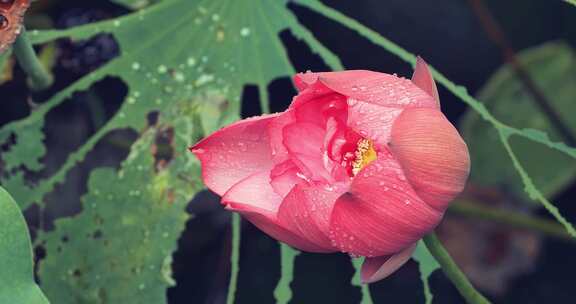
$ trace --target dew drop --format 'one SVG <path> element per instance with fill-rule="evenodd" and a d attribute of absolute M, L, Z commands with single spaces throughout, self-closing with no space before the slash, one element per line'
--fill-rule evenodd
<path fill-rule="evenodd" d="M 216 34 L 216 39 L 219 43 L 220 42 L 224 41 L 225 37 L 225 34 L 223 30 L 218 30 Z"/>
<path fill-rule="evenodd" d="M 187 65 L 191 67 L 195 66 L 196 64 L 196 59 L 193 57 L 189 57 L 187 60 Z"/>
<path fill-rule="evenodd" d="M 167 68 L 165 65 L 160 65 L 158 68 L 158 73 L 162 74 L 166 73 L 168 69 Z"/>
<path fill-rule="evenodd" d="M 243 37 L 248 37 L 251 33 L 251 32 L 250 28 L 246 27 L 243 27 L 240 31 L 240 35 Z"/>
<path fill-rule="evenodd" d="M 180 72 L 176 72 L 174 75 L 174 79 L 178 82 L 182 82 L 186 79 L 185 78 L 184 74 Z"/>
<path fill-rule="evenodd" d="M 241 142 L 240 143 L 239 141 L 238 146 L 241 152 L 245 152 L 247 151 L 247 147 L 245 143 Z"/>
<path fill-rule="evenodd" d="M 353 98 L 348 98 L 348 105 L 352 107 L 353 106 L 357 104 L 358 104 L 358 100 L 357 100 Z"/>

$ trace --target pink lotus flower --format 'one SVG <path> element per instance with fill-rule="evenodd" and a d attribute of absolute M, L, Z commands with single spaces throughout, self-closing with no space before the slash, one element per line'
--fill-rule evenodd
<path fill-rule="evenodd" d="M 270 236 L 299 249 L 312 252 L 343 252 L 366 258 L 362 267 L 362 281 L 373 282 L 383 278 L 396 270 L 410 258 L 419 240 L 439 223 L 450 201 L 463 190 L 469 171 L 469 157 L 467 147 L 456 130 L 440 111 L 437 89 L 425 62 L 419 58 L 412 80 L 377 72 L 358 70 L 337 72 L 297 74 L 294 78 L 299 93 L 285 112 L 242 120 L 220 130 L 200 141 L 190 150 L 201 160 L 205 185 L 220 196 L 227 209 L 238 212 Z"/>

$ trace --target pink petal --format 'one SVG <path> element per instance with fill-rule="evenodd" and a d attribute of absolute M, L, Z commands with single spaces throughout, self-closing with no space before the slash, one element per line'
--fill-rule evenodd
<path fill-rule="evenodd" d="M 299 79 L 300 83 L 306 84 L 309 87 L 318 82 L 338 93 L 353 99 L 384 106 L 393 107 L 436 107 L 436 101 L 429 95 L 409 80 L 388 74 L 362 70 L 351 70 L 347 71 L 299 74 L 295 77 Z"/>
<path fill-rule="evenodd" d="M 222 198 L 222 203 L 226 205 L 228 210 L 239 212 L 248 220 L 264 232 L 274 238 L 299 249 L 314 252 L 326 252 L 331 250 L 322 247 L 303 238 L 283 227 L 277 222 L 276 217 L 277 211 L 282 199 L 273 189 L 270 184 L 269 172 L 262 171 L 254 174 L 235 184 Z"/>
<path fill-rule="evenodd" d="M 288 160 L 274 167 L 270 174 L 271 181 L 271 185 L 276 193 L 281 197 L 285 197 L 292 189 L 296 184 L 303 182 L 303 179 L 298 175 L 302 176 L 301 172 L 292 160 Z"/>
<path fill-rule="evenodd" d="M 392 126 L 396 118 L 400 115 L 404 108 L 390 107 L 386 107 L 374 104 L 358 101 L 349 100 L 348 126 L 363 137 L 366 138 L 371 139 L 377 148 L 382 148 L 387 146 L 390 141 L 390 137 Z"/>
<path fill-rule="evenodd" d="M 414 84 L 426 92 L 431 96 L 437 101 L 437 107 L 440 108 L 440 103 L 439 96 L 435 82 L 426 62 L 422 58 L 418 56 L 417 59 L 415 70 L 411 79 Z"/>
<path fill-rule="evenodd" d="M 324 157 L 323 144 L 326 131 L 314 124 L 305 122 L 296 122 L 285 127 L 283 130 L 284 145 L 289 152 L 291 159 L 308 178 L 318 181 L 331 181 L 332 177 L 324 165 Z"/>
<path fill-rule="evenodd" d="M 224 128 L 203 139 L 189 149 L 201 160 L 203 180 L 206 186 L 217 194 L 222 195 L 236 183 L 254 173 L 271 169 L 272 165 L 271 153 L 268 130 L 268 124 L 279 115 L 273 114 L 242 120 Z"/>
<path fill-rule="evenodd" d="M 314 94 L 318 94 L 318 93 L 322 94 L 331 92 L 332 90 L 328 88 L 320 82 L 317 82 L 319 73 L 314 73 L 309 71 L 305 73 L 298 73 L 293 77 L 293 81 L 295 85 L 299 92 L 302 92 L 309 88 L 313 88 Z"/>
<path fill-rule="evenodd" d="M 253 174 L 240 181 L 230 188 L 222 197 L 222 203 L 227 206 L 227 209 L 235 211 L 250 211 L 260 213 L 276 214 L 279 206 L 282 201 L 282 197 L 277 194 L 272 187 L 270 181 L 270 173 L 267 171 L 262 171 Z"/>
<path fill-rule="evenodd" d="M 463 190 L 469 173 L 470 163 L 467 146 L 453 126 L 440 111 L 431 109 L 407 109 L 397 119 L 392 129 L 392 150 L 402 166 L 409 180 L 420 197 L 429 204 L 438 210 L 443 211 L 451 200 Z"/>
<path fill-rule="evenodd" d="M 343 251 L 357 255 L 370 257 L 391 255 L 405 248 L 419 239 L 438 224 L 443 214 L 422 201 L 406 180 L 401 168 L 391 155 L 386 153 L 379 153 L 378 158 L 361 170 L 353 180 L 349 190 L 338 198 L 333 208 L 330 223 L 330 235 L 336 246 Z"/>
<path fill-rule="evenodd" d="M 265 233 L 275 239 L 283 242 L 300 250 L 310 252 L 325 253 L 335 251 L 330 248 L 321 247 L 297 235 L 285 228 L 279 225 L 276 220 L 268 215 L 250 212 L 241 212 L 241 215 Z"/>
<path fill-rule="evenodd" d="M 296 120 L 293 110 L 287 110 L 271 121 L 269 125 L 268 130 L 270 138 L 270 146 L 271 146 L 273 162 L 277 164 L 281 163 L 289 159 L 288 151 L 284 145 L 283 129 L 287 126 L 295 122 Z"/>
<path fill-rule="evenodd" d="M 282 203 L 278 212 L 278 220 L 281 225 L 308 240 L 324 248 L 334 248 L 328 236 L 329 232 L 329 218 L 334 204 L 337 198 L 347 189 L 347 185 L 343 185 L 319 186 L 309 186 L 297 185 L 292 190 L 285 198 Z"/>
<path fill-rule="evenodd" d="M 364 283 L 372 283 L 385 278 L 397 270 L 409 260 L 416 248 L 416 244 L 414 244 L 409 247 L 391 256 L 383 256 L 372 258 L 366 258 L 361 269 L 361 281 Z"/>
<path fill-rule="evenodd" d="M 309 92 L 304 92 L 296 98 L 295 102 L 291 107 L 295 112 L 297 122 L 305 122 L 315 124 L 322 128 L 325 128 L 327 122 L 330 118 L 334 118 L 342 122 L 345 122 L 347 118 L 347 110 L 346 97 L 336 93 L 317 96 L 312 100 L 306 101 L 301 101 L 307 97 L 305 95 Z"/>

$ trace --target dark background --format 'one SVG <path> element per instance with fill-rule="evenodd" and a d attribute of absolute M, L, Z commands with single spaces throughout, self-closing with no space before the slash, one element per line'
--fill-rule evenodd
<path fill-rule="evenodd" d="M 414 53 L 421 55 L 449 78 L 465 86 L 474 94 L 503 62 L 502 51 L 487 35 L 469 1 L 464 0 L 413 1 L 391 0 L 323 1 L 350 16 Z M 229 214 L 221 209 L 217 197 L 205 191 L 190 204 L 189 211 L 197 216 L 189 222 L 180 242 L 173 266 L 177 286 L 168 291 L 169 303 L 223 303 L 229 276 L 229 247 L 230 237 Z M 576 303 L 576 280 L 575 243 L 544 238 L 532 269 L 513 278 L 502 293 L 485 291 L 496 303 Z M 576 8 L 557 0 L 527 0 L 505 1 L 491 0 L 484 2 L 500 24 L 510 43 L 517 51 L 559 38 L 574 46 L 576 42 Z M 84 43 L 58 42 L 63 51 L 55 69 L 57 83 L 49 92 L 30 95 L 22 72 L 16 69 L 14 81 L 0 86 L 1 105 L 0 124 L 27 116 L 30 107 L 21 100 L 41 102 L 79 77 L 96 68 L 117 54 L 113 39 L 105 35 Z M 349 283 L 353 270 L 346 255 L 301 254 L 296 260 L 292 303 L 359 303 L 360 290 Z M 349 30 L 302 7 L 289 5 L 303 24 L 340 57 L 346 68 L 394 72 L 407 77 L 411 74 L 410 66 Z M 240 272 L 237 303 L 274 303 L 273 294 L 279 275 L 279 248 L 276 242 L 263 234 L 247 222 L 243 222 Z M 67 102 L 48 115 L 45 131 L 50 156 L 45 159 L 48 166 L 46 174 L 63 162 L 65 157 L 89 137 L 101 122 L 94 118 L 93 107 Z M 39 26 L 66 27 L 128 13 L 125 9 L 100 0 L 39 1 L 31 12 L 29 22 Z M 67 182 L 47 199 L 59 198 L 60 209 L 48 210 L 52 218 L 71 215 L 79 211 L 79 198 L 85 191 L 85 181 L 91 168 L 106 165 L 118 165 L 128 151 L 115 145 L 100 144 L 90 154 L 86 163 L 72 171 Z M 416 262 L 411 262 L 387 279 L 370 286 L 374 303 L 423 303 L 423 294 Z M 104 118 L 109 118 L 119 106 L 127 90 L 119 80 L 109 78 L 95 85 L 89 93 L 77 94 L 73 98 L 87 101 L 94 92 L 104 100 Z M 307 46 L 285 31 L 281 36 L 297 69 L 319 71 L 328 69 Z M 462 298 L 442 273 L 438 271 L 432 275 L 431 286 L 437 303 L 463 303 Z M 269 84 L 273 111 L 281 111 L 286 108 L 295 92 L 289 79 L 279 79 Z M 444 112 L 455 125 L 466 109 L 465 104 L 444 89 L 439 87 Z M 571 222 L 576 221 L 576 187 L 572 186 L 553 201 Z M 243 116 L 259 115 L 256 87 L 246 87 L 244 94 Z M 128 141 L 134 140 L 134 134 L 127 132 L 109 135 Z M 32 227 L 36 219 L 33 214 L 27 214 Z M 550 217 L 544 212 L 538 212 L 541 217 Z"/>

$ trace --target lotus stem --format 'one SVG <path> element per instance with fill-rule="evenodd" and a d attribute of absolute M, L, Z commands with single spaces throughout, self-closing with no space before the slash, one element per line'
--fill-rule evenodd
<path fill-rule="evenodd" d="M 22 31 L 14 43 L 13 49 L 19 64 L 29 77 L 30 88 L 35 91 L 43 90 L 51 86 L 53 82 L 53 78 L 52 76 L 41 63 L 28 37 L 26 30 L 23 27 Z"/>
<path fill-rule="evenodd" d="M 443 271 L 452 282 L 460 293 L 469 304 L 488 304 L 491 302 L 484 297 L 481 293 L 477 291 L 457 265 L 442 244 L 434 232 L 432 232 L 423 238 L 423 240 L 430 252 L 441 266 Z"/>
<path fill-rule="evenodd" d="M 233 212 L 232 217 L 232 237 L 231 256 L 230 260 L 231 264 L 231 273 L 226 303 L 231 304 L 235 303 L 235 299 L 236 293 L 238 276 L 239 272 L 240 247 L 241 229 L 241 218 L 239 214 Z"/>

